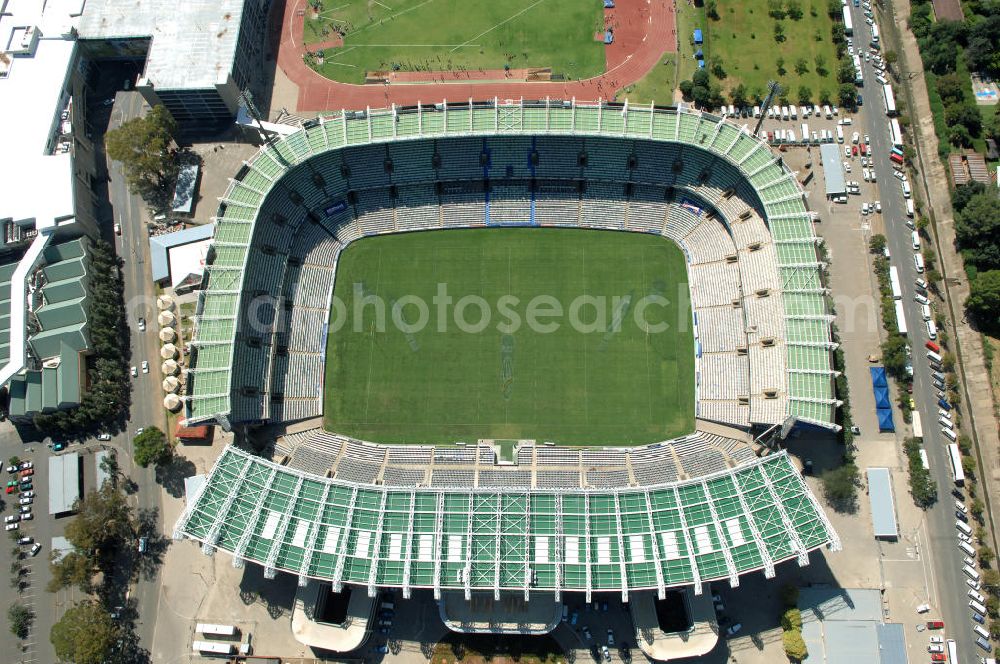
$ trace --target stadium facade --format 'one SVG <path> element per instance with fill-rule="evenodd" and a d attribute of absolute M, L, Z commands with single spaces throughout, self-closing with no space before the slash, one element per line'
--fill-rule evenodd
<path fill-rule="evenodd" d="M 327 316 L 339 252 L 359 237 L 431 229 L 523 225 L 647 232 L 672 238 L 686 254 L 696 329 L 697 432 L 642 448 L 573 448 L 521 445 L 514 463 L 500 465 L 491 446 L 384 446 L 317 431 L 279 443 L 280 464 L 228 447 L 175 526 L 175 536 L 201 540 L 205 553 L 228 551 L 236 564 L 261 563 L 270 577 L 280 571 L 341 585 L 411 589 L 505 592 L 574 592 L 655 590 L 662 598 L 666 588 L 725 580 L 738 586 L 740 574 L 761 570 L 769 577 L 784 560 L 807 564 L 810 550 L 839 547 L 839 538 L 788 456 L 752 446 L 750 433 L 796 423 L 835 429 L 831 328 L 811 218 L 795 175 L 749 130 L 697 111 L 574 101 L 504 102 L 492 101 L 335 113 L 265 145 L 237 174 L 219 206 L 215 239 L 198 308 L 185 414 L 188 423 L 215 421 L 227 429 L 242 424 L 293 422 L 320 415 Z"/>

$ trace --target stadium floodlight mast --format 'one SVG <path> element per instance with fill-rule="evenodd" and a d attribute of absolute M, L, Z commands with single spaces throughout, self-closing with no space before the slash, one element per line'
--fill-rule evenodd
<path fill-rule="evenodd" d="M 780 94 L 781 89 L 779 84 L 775 81 L 772 80 L 768 82 L 768 87 L 769 91 L 767 96 L 764 100 L 761 109 L 760 116 L 753 132 L 754 136 L 758 135 L 765 117 L 768 109 L 771 105 L 775 97 Z"/>

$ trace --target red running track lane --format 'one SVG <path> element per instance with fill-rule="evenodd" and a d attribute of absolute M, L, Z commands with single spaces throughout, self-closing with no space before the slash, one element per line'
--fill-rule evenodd
<path fill-rule="evenodd" d="M 613 98 L 616 92 L 640 79 L 659 63 L 662 54 L 676 51 L 675 0 L 624 0 L 613 10 L 605 11 L 606 21 L 614 30 L 614 43 L 606 47 L 606 72 L 590 79 L 562 82 L 465 82 L 357 85 L 331 81 L 308 67 L 302 57 L 305 50 L 303 40 L 305 0 L 285 0 L 277 65 L 299 89 L 297 110 L 303 112 L 345 109 L 380 108 L 392 105 L 413 105 L 419 102 L 435 103 L 444 100 L 460 101 L 498 98 L 502 100 L 551 98 L 593 100 Z M 428 77 L 435 78 L 435 72 L 427 72 Z"/>

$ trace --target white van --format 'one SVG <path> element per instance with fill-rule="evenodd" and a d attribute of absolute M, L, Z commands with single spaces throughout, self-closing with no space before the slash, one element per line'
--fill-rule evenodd
<path fill-rule="evenodd" d="M 925 324 L 928 336 L 930 340 L 935 340 L 937 337 L 936 323 L 932 320 L 927 320 Z"/>
<path fill-rule="evenodd" d="M 761 112 L 760 107 L 755 105 L 753 108 L 753 117 L 758 120 L 761 116 Z"/>
<path fill-rule="evenodd" d="M 965 542 L 958 542 L 958 548 L 962 551 L 969 556 L 975 556 L 976 552 L 974 548 L 969 544 Z"/>
<path fill-rule="evenodd" d="M 909 199 L 911 196 L 911 189 L 908 180 L 903 179 L 902 184 L 902 191 L 905 199 Z"/>
<path fill-rule="evenodd" d="M 826 119 L 832 119 L 832 114 L 831 107 L 828 105 L 824 105 L 823 109 Z"/>
<path fill-rule="evenodd" d="M 914 230 L 911 233 L 911 241 L 912 247 L 914 251 L 920 251 L 921 247 L 921 242 L 920 237 L 918 232 Z"/>
<path fill-rule="evenodd" d="M 941 355 L 933 351 L 928 351 L 926 355 L 928 360 L 932 363 L 940 365 L 943 359 Z"/>
<path fill-rule="evenodd" d="M 986 610 L 985 606 L 981 603 L 974 600 L 970 600 L 968 604 L 970 608 L 974 609 L 977 612 L 981 614 L 985 614 Z"/>
<path fill-rule="evenodd" d="M 794 105 L 789 108 L 790 119 L 794 121 L 798 119 L 798 112 L 797 108 Z"/>
<path fill-rule="evenodd" d="M 929 305 L 923 303 L 920 308 L 922 320 L 927 321 L 931 320 L 932 316 L 932 313 Z"/>
<path fill-rule="evenodd" d="M 925 268 L 924 260 L 921 253 L 914 253 L 913 260 L 915 268 L 918 273 L 923 273 Z"/>
<path fill-rule="evenodd" d="M 842 126 L 838 125 L 836 126 L 837 141 L 839 143 L 844 143 L 844 134 Z"/>
<path fill-rule="evenodd" d="M 729 116 L 734 117 L 736 117 L 736 111 L 734 107 L 731 103 L 728 107 L 728 112 Z"/>
<path fill-rule="evenodd" d="M 956 520 L 956 529 L 968 536 L 972 537 L 971 536 L 973 532 L 972 528 L 966 523 L 960 520 Z"/>
<path fill-rule="evenodd" d="M 787 121 L 789 118 L 789 111 L 787 106 L 782 106 L 781 109 L 781 117 L 782 121 Z"/>
<path fill-rule="evenodd" d="M 983 595 L 972 589 L 971 589 L 966 593 L 970 598 L 981 603 L 985 603 L 986 599 Z"/>
<path fill-rule="evenodd" d="M 968 512 L 967 506 L 962 502 L 956 499 L 954 502 L 956 509 L 960 511 L 964 514 Z M 970 563 L 965 563 L 968 564 Z"/>
<path fill-rule="evenodd" d="M 906 207 L 906 213 L 908 217 L 913 218 L 915 213 L 913 199 L 906 199 L 905 203 Z"/>
<path fill-rule="evenodd" d="M 949 419 L 939 417 L 938 420 L 939 425 L 947 429 L 953 429 L 953 422 Z"/>
<path fill-rule="evenodd" d="M 984 629 L 981 625 L 977 624 L 973 624 L 973 631 L 982 638 L 986 640 L 990 640 L 990 635 L 988 631 Z"/>

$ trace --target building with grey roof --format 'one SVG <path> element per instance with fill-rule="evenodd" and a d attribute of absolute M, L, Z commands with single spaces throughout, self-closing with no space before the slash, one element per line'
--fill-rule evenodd
<path fill-rule="evenodd" d="M 49 481 L 49 515 L 55 515 L 64 514 L 73 510 L 76 502 L 80 497 L 80 483 L 81 477 L 80 458 L 77 452 L 49 457 L 48 469 Z"/>
<path fill-rule="evenodd" d="M 828 664 L 855 664 L 862 662 L 873 664 L 905 664 L 907 660 L 903 624 L 884 622 L 880 592 L 874 589 L 861 589 L 815 586 L 800 589 L 798 605 L 803 620 L 802 635 L 809 652 L 808 661 L 824 662 Z"/>
<path fill-rule="evenodd" d="M 145 68 L 135 87 L 151 105 L 162 103 L 183 128 L 204 128 L 231 122 L 236 115 L 240 91 L 253 84 L 261 65 L 270 0 L 147 0 L 141 3 L 130 0 L 88 0 L 78 27 L 82 51 L 92 58 L 146 57 Z"/>
<path fill-rule="evenodd" d="M 824 144 L 820 146 L 821 157 L 824 173 L 826 196 L 829 198 L 837 196 L 847 195 L 846 184 L 841 157 L 841 147 L 837 144 Z"/>

